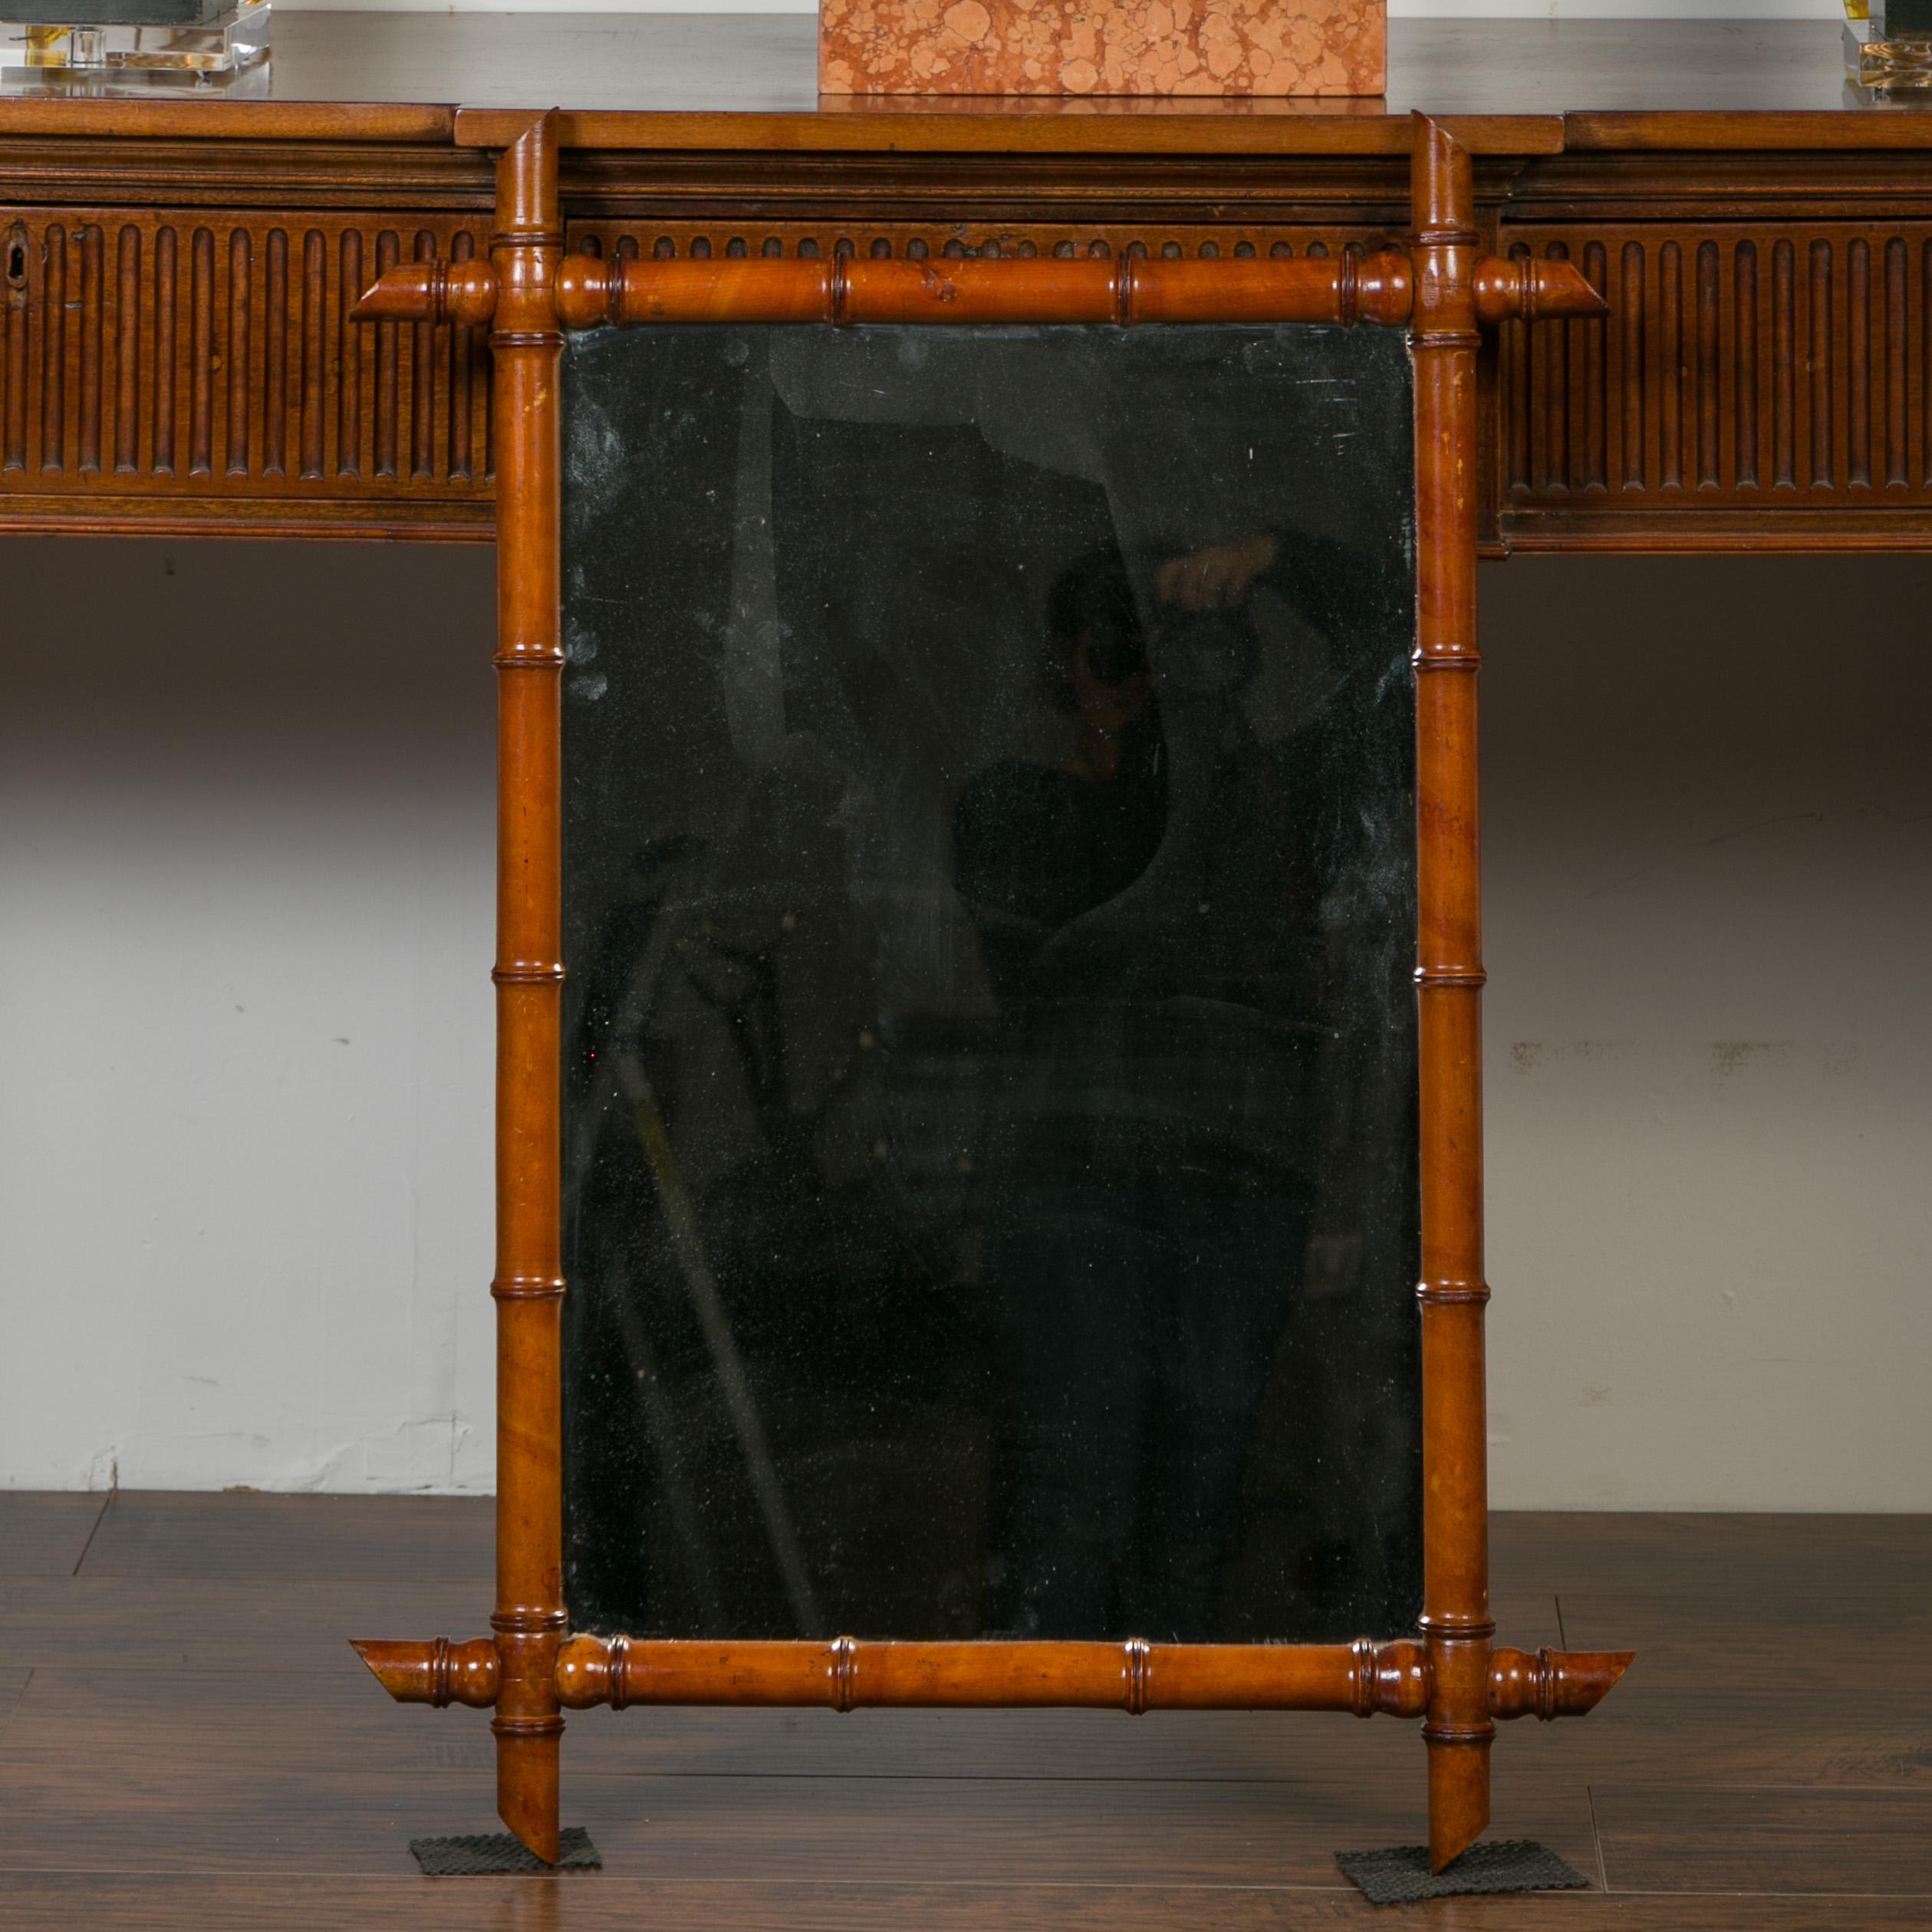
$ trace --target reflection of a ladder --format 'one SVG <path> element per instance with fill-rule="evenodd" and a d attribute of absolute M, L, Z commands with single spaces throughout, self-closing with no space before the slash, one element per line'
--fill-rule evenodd
<path fill-rule="evenodd" d="M 666 1497 L 676 1535 L 689 1565 L 699 1606 L 708 1628 L 723 1628 L 722 1602 L 704 1527 L 697 1506 L 675 1417 L 670 1413 L 654 1352 L 631 1292 L 628 1270 L 620 1253 L 607 1265 L 606 1289 L 626 1354 L 637 1381 L 646 1385 L 642 1407 L 648 1435 L 659 1460 Z"/>
<path fill-rule="evenodd" d="M 614 1076 L 629 1109 L 665 1214 L 676 1256 L 727 1407 L 793 1618 L 801 1636 L 824 1634 L 817 1600 L 732 1332 L 704 1250 L 694 1206 L 681 1176 L 647 1074 L 633 1053 L 621 1051 L 613 1056 Z M 708 1564 L 699 1570 L 701 1588 Z"/>

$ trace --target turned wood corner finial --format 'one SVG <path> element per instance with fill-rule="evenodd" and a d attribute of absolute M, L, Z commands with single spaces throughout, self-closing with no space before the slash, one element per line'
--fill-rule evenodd
<path fill-rule="evenodd" d="M 385 1690 L 397 1701 L 426 1703 L 441 1708 L 454 1703 L 476 1708 L 489 1708 L 497 1701 L 501 1664 L 495 1644 L 488 1637 L 454 1642 L 440 1637 L 426 1641 L 352 1640 L 352 1645 Z"/>
<path fill-rule="evenodd" d="M 1483 322 L 1492 324 L 1506 321 L 1534 321 L 1559 318 L 1590 318 L 1608 314 L 1609 302 L 1591 285 L 1576 263 L 1566 260 L 1534 258 L 1525 256 L 1512 259 L 1486 257 L 1476 267 L 1474 291 L 1477 314 Z"/>
<path fill-rule="evenodd" d="M 351 311 L 350 320 L 357 322 L 393 321 L 439 324 L 447 322 L 475 326 L 487 324 L 494 315 L 497 296 L 496 272 L 486 260 L 414 260 L 390 268 L 362 295 Z"/>
<path fill-rule="evenodd" d="M 1506 1720 L 1532 1714 L 1544 1721 L 1588 1713 L 1608 1693 L 1633 1661 L 1634 1652 L 1570 1652 L 1545 1647 L 1533 1654 L 1505 1647 L 1493 1651 L 1490 1658 L 1489 1693 L 1489 1711 L 1496 1719 Z"/>

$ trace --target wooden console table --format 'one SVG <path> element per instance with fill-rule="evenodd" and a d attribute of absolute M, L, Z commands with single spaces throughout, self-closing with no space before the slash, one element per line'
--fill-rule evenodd
<path fill-rule="evenodd" d="M 1374 248 L 1406 224 L 1409 110 L 1450 117 L 1476 154 L 1486 245 L 1498 253 L 1569 258 L 1609 299 L 1607 319 L 1509 324 L 1486 367 L 1484 539 L 1490 550 L 1918 548 L 1932 500 L 1932 112 L 1847 100 L 1832 24 L 1397 22 L 1388 100 L 1360 104 L 819 104 L 808 17 L 278 15 L 270 99 L 172 102 L 1 98 L 0 521 L 15 530 L 487 539 L 492 528 L 487 353 L 476 330 L 347 322 L 354 298 L 398 260 L 487 249 L 493 150 L 541 107 L 569 108 L 568 243 L 614 255 L 1304 255 Z"/>

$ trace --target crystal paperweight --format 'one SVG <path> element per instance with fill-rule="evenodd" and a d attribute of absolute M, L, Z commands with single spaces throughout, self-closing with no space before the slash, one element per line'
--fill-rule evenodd
<path fill-rule="evenodd" d="M 1859 88 L 1872 92 L 1932 89 L 1932 0 L 1845 0 L 1846 22 L 1842 33 L 1846 77 Z"/>
<path fill-rule="evenodd" d="M 257 67 L 268 55 L 270 7 L 265 0 L 0 0 L 0 64 L 9 82 L 69 76 L 139 81 L 173 78 L 192 83 L 225 79 Z"/>

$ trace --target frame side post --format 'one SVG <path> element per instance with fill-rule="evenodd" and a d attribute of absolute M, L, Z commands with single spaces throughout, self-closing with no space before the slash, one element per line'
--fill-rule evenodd
<path fill-rule="evenodd" d="M 1418 115 L 1412 165 L 1418 548 L 1417 744 L 1419 1013 L 1425 1558 L 1423 1631 L 1430 1654 L 1432 1685 L 1426 1724 L 1431 1868 L 1441 1871 L 1481 1834 L 1489 1818 L 1489 1753 L 1493 1736 L 1487 1690 L 1492 1623 L 1488 1583 L 1480 1034 L 1481 956 L 1475 572 L 1479 485 L 1476 276 L 1479 246 L 1470 156 L 1446 128 Z"/>
<path fill-rule="evenodd" d="M 546 1862 L 558 1858 L 561 1714 L 555 1688 L 555 1654 L 566 1621 L 561 1588 L 561 672 L 558 330 L 554 284 L 563 242 L 554 118 L 535 121 L 500 160 L 492 257 L 498 292 L 493 328 L 499 592 L 499 794 L 496 1143 L 498 1394 L 497 1605 L 491 1620 L 502 1661 L 495 1713 L 499 1816 L 517 1837 Z"/>

